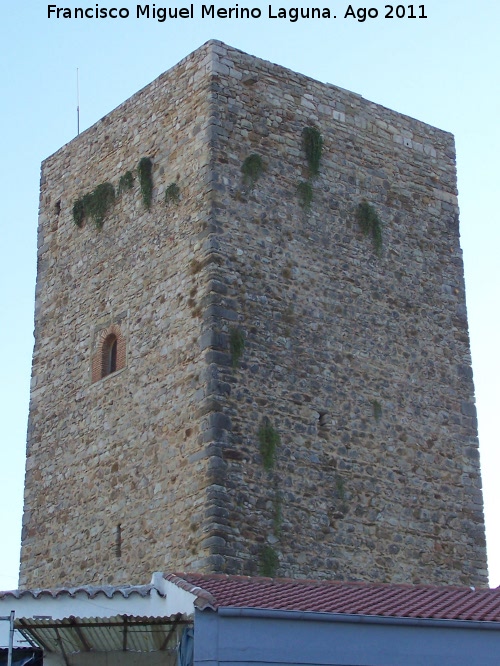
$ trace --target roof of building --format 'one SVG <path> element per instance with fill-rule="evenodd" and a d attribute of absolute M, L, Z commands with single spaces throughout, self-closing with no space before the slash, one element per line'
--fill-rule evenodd
<path fill-rule="evenodd" d="M 0 600 L 9 597 L 13 597 L 17 599 L 30 596 L 36 599 L 44 596 L 53 598 L 64 597 L 71 597 L 73 598 L 82 593 L 90 599 L 92 599 L 101 594 L 110 599 L 116 596 L 120 596 L 124 598 L 128 598 L 132 595 L 136 594 L 142 597 L 147 597 L 153 589 L 158 591 L 153 583 L 142 585 L 133 585 L 113 586 L 109 585 L 97 586 L 86 585 L 77 587 L 67 587 L 40 589 L 35 589 L 0 591 Z"/>
<path fill-rule="evenodd" d="M 168 584 L 162 573 L 154 573 L 149 584 L 137 585 L 84 585 L 76 587 L 62 587 L 46 589 L 30 589 L 0 592 L 0 616 L 7 616 L 6 612 L 14 611 L 14 625 L 16 630 L 33 645 L 37 645 L 62 656 L 83 651 L 110 652 L 118 650 L 127 650 L 140 652 L 165 651 L 174 655 L 184 627 L 192 623 L 194 596 L 184 592 L 180 595 L 166 593 Z"/>
<path fill-rule="evenodd" d="M 81 598 L 91 600 L 102 594 L 108 599 L 150 598 L 153 589 L 164 600 L 171 597 L 164 583 L 171 583 L 188 594 L 189 603 L 200 610 L 227 608 L 265 609 L 269 610 L 405 618 L 491 622 L 500 622 L 500 589 L 475 589 L 470 587 L 372 583 L 368 582 L 356 582 L 253 577 L 191 573 L 153 574 L 152 582 L 146 585 L 102 586 L 82 586 L 0 592 L 0 601 L 14 598 L 22 600 L 48 600 Z"/>
<path fill-rule="evenodd" d="M 49 618 L 24 618 L 16 623 L 16 627 L 27 640 L 53 653 L 57 653 L 61 655 L 82 652 L 104 652 L 123 651 L 144 652 L 163 651 L 175 654 L 176 646 L 181 638 L 183 627 L 193 622 L 179 614 L 171 617 L 138 617 L 121 615 L 107 618 L 85 618 L 71 617 L 60 620 L 53 620 Z"/>
<path fill-rule="evenodd" d="M 363 582 L 321 581 L 186 573 L 165 575 L 166 580 L 195 595 L 195 606 L 200 609 L 211 608 L 215 610 L 222 607 L 265 609 L 274 610 L 389 617 L 500 622 L 500 589 L 476 589 L 468 587 L 411 585 L 403 584 L 384 584 Z"/>

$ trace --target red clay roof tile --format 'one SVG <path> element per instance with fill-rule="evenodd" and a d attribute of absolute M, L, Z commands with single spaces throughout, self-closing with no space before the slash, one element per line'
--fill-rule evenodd
<path fill-rule="evenodd" d="M 280 610 L 393 617 L 500 622 L 500 589 L 474 589 L 466 587 L 428 586 L 355 582 L 299 580 L 187 573 L 165 576 L 169 580 L 192 592 L 197 598 L 197 606 L 201 608 L 212 607 L 254 608 Z"/>

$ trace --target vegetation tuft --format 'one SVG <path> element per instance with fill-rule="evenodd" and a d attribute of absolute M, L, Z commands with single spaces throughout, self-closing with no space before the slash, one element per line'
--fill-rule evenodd
<path fill-rule="evenodd" d="M 118 187 L 118 195 L 121 195 L 125 191 L 132 189 L 133 185 L 134 179 L 133 175 L 131 171 L 128 171 L 120 177 Z"/>
<path fill-rule="evenodd" d="M 373 415 L 376 421 L 379 421 L 382 416 L 382 407 L 381 403 L 377 400 L 372 400 Z"/>
<path fill-rule="evenodd" d="M 171 203 L 178 204 L 180 197 L 180 190 L 176 182 L 172 182 L 167 186 L 165 193 L 165 202 L 167 205 Z"/>
<path fill-rule="evenodd" d="M 304 127 L 302 134 L 302 138 L 303 148 L 305 152 L 309 168 L 309 173 L 310 177 L 316 176 L 319 172 L 319 167 L 322 151 L 323 143 L 323 139 L 319 131 L 316 127 Z"/>
<path fill-rule="evenodd" d="M 233 327 L 230 330 L 230 347 L 232 362 L 232 367 L 235 368 L 239 366 L 239 362 L 243 354 L 244 349 L 245 345 L 245 341 L 243 333 L 239 328 Z"/>
<path fill-rule="evenodd" d="M 380 255 L 382 248 L 382 223 L 374 207 L 365 200 L 358 205 L 356 213 L 356 218 L 363 234 L 366 236 L 371 236 L 376 254 Z"/>
<path fill-rule="evenodd" d="M 90 218 L 97 229 L 101 229 L 103 225 L 105 216 L 114 203 L 116 198 L 114 186 L 111 183 L 107 182 L 99 185 L 90 193 L 86 194 L 75 202 L 73 206 L 73 218 L 75 223 L 78 227 L 82 226 L 85 218 Z"/>
<path fill-rule="evenodd" d="M 343 501 L 345 498 L 345 488 L 343 479 L 339 476 L 337 476 L 335 480 L 335 484 L 336 492 L 338 498 Z"/>
<path fill-rule="evenodd" d="M 140 187 L 143 203 L 148 210 L 150 209 L 152 201 L 153 184 L 152 175 L 152 163 L 151 159 L 147 157 L 142 157 L 137 168 L 139 177 Z"/>
<path fill-rule="evenodd" d="M 83 199 L 82 197 L 74 202 L 72 210 L 73 219 L 76 226 L 80 228 L 82 227 L 84 222 L 85 216 L 85 211 Z"/>
<path fill-rule="evenodd" d="M 310 208 L 313 198 L 313 189 L 311 184 L 307 181 L 303 181 L 298 184 L 297 189 L 297 193 L 299 197 L 299 201 L 302 208 L 306 210 Z"/>
<path fill-rule="evenodd" d="M 273 427 L 267 418 L 263 422 L 258 431 L 259 449 L 262 456 L 264 468 L 269 471 L 275 466 L 276 450 L 280 443 L 280 437 L 278 432 Z"/>
<path fill-rule="evenodd" d="M 277 571 L 279 566 L 279 559 L 277 554 L 273 547 L 269 545 L 264 545 L 261 550 L 260 555 L 259 572 L 261 576 L 270 577 L 275 577 Z"/>
<path fill-rule="evenodd" d="M 241 171 L 243 175 L 243 181 L 245 186 L 251 189 L 255 186 L 255 184 L 262 174 L 264 169 L 262 158 L 258 154 L 254 153 L 246 157 L 241 167 Z"/>
<path fill-rule="evenodd" d="M 193 258 L 190 263 L 190 273 L 194 275 L 195 274 L 201 271 L 202 267 L 202 263 L 196 259 L 194 258 Z"/>

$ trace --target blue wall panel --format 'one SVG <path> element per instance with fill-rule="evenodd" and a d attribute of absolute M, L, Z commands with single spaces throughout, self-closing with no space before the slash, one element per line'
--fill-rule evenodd
<path fill-rule="evenodd" d="M 500 666 L 500 630 L 444 626 L 410 626 L 403 624 L 324 621 L 326 619 L 305 619 L 297 614 L 297 619 L 264 617 L 226 617 L 213 612 L 206 611 L 195 614 L 195 666 L 293 666 Z"/>

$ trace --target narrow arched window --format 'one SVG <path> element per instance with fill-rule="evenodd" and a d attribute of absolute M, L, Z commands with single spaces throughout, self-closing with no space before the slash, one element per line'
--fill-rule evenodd
<path fill-rule="evenodd" d="M 116 338 L 112 341 L 110 349 L 108 361 L 109 373 L 115 372 L 117 368 L 117 340 Z"/>
<path fill-rule="evenodd" d="M 109 375 L 117 370 L 117 351 L 118 343 L 116 335 L 111 334 L 107 336 L 104 342 L 102 350 L 102 377 Z"/>
<path fill-rule="evenodd" d="M 94 348 L 95 350 L 92 361 L 92 382 L 95 382 L 123 369 L 126 364 L 126 346 L 124 337 L 120 329 L 116 324 L 112 324 L 107 328 L 101 331 Z"/>

